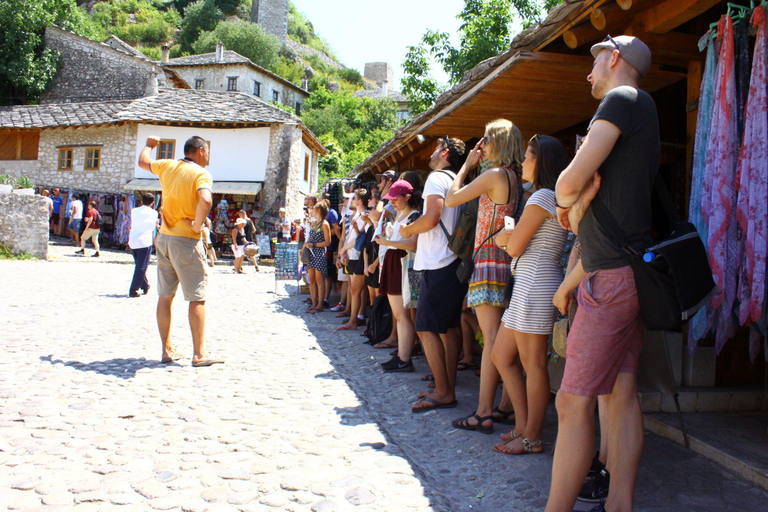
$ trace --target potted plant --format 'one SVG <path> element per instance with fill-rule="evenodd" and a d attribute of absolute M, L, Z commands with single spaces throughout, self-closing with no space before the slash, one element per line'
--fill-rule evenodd
<path fill-rule="evenodd" d="M 22 176 L 16 180 L 15 186 L 13 192 L 17 194 L 24 195 L 34 195 L 34 185 L 28 177 Z"/>
<path fill-rule="evenodd" d="M 4 175 L 0 175 L 0 193 L 11 193 L 13 186 L 15 182 L 15 178 L 7 174 L 2 174 Z"/>

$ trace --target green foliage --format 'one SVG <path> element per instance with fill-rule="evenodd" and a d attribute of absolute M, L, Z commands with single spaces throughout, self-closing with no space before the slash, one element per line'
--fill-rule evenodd
<path fill-rule="evenodd" d="M 32 254 L 23 252 L 16 254 L 13 253 L 13 248 L 8 245 L 0 243 L 0 260 L 32 260 L 36 259 Z"/>
<path fill-rule="evenodd" d="M 95 4 L 92 18 L 105 32 L 109 32 L 132 45 L 156 46 L 170 40 L 181 23 L 181 15 L 173 6 L 163 10 L 159 9 L 168 7 L 161 2 L 146 0 L 111 0 Z"/>
<path fill-rule="evenodd" d="M 397 116 L 397 105 L 394 101 L 368 98 L 357 98 L 348 92 L 331 93 L 324 88 L 318 88 L 308 98 L 303 108 L 303 119 L 306 126 L 319 137 L 324 144 L 330 144 L 333 149 L 329 148 L 331 154 L 320 158 L 320 182 L 324 183 L 329 177 L 339 177 L 347 174 L 383 143 L 393 135 L 394 130 L 403 125 Z"/>
<path fill-rule="evenodd" d="M 403 63 L 404 77 L 401 81 L 403 85 L 403 91 L 411 101 L 411 109 L 414 114 L 421 113 L 432 105 L 441 91 L 430 72 L 430 58 L 435 60 L 449 76 L 449 86 L 460 82 L 465 72 L 471 69 L 481 62 L 497 55 L 508 49 L 512 39 L 511 28 L 516 14 L 525 28 L 539 21 L 542 13 L 561 3 L 561 0 L 465 0 L 464 8 L 458 17 L 463 22 L 459 29 L 459 47 L 454 47 L 450 42 L 448 33 L 429 30 L 423 35 L 419 45 L 410 47 Z"/>
<path fill-rule="evenodd" d="M 354 85 L 362 86 L 363 82 L 363 78 L 360 72 L 354 69 L 350 68 L 344 68 L 336 70 L 332 73 L 337 77 Z"/>
<path fill-rule="evenodd" d="M 315 32 L 312 23 L 305 18 L 296 8 L 292 1 L 289 4 L 288 27 L 288 38 L 319 51 L 336 60 L 336 58 L 327 42 L 318 36 Z"/>
<path fill-rule="evenodd" d="M 303 65 L 299 62 L 295 62 L 284 58 L 279 58 L 273 71 L 280 76 L 290 81 L 296 85 L 300 86 L 304 77 L 305 69 Z"/>
<path fill-rule="evenodd" d="M 223 17 L 221 10 L 216 7 L 214 0 L 198 0 L 186 6 L 180 32 L 177 39 L 181 46 L 181 51 L 192 52 L 194 43 L 203 32 L 213 31 Z"/>
<path fill-rule="evenodd" d="M 148 47 L 138 46 L 136 49 L 143 53 L 144 55 L 153 60 L 158 61 L 162 58 L 162 51 L 160 47 Z"/>
<path fill-rule="evenodd" d="M 50 83 L 57 72 L 58 58 L 53 51 L 45 47 L 43 38 L 46 26 L 53 24 L 88 37 L 98 37 L 102 35 L 101 30 L 73 0 L 2 0 L 0 4 L 0 80 L 0 104 L 9 104 L 34 102 Z"/>
<path fill-rule="evenodd" d="M 22 176 L 17 179 L 15 183 L 14 188 L 19 189 L 30 188 L 34 188 L 34 184 L 33 183 L 29 178 L 25 176 Z"/>
<path fill-rule="evenodd" d="M 248 58 L 257 64 L 271 70 L 275 70 L 277 66 L 278 56 L 280 49 L 280 42 L 275 36 L 268 34 L 258 25 L 238 19 L 234 21 L 223 21 L 218 23 L 213 31 L 201 33 L 199 37 L 192 47 L 197 54 L 215 51 L 216 45 L 220 40 L 227 49 L 232 50 Z M 187 10 L 193 10 L 192 6 Z"/>
<path fill-rule="evenodd" d="M 16 180 L 13 176 L 6 174 L 2 175 L 0 175 L 0 185 L 14 185 L 14 184 Z"/>

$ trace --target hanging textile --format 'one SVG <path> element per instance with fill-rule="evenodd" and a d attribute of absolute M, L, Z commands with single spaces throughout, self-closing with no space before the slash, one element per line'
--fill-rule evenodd
<path fill-rule="evenodd" d="M 768 168 L 768 99 L 766 77 L 768 70 L 768 38 L 766 34 L 766 13 L 764 7 L 760 6 L 754 10 L 751 20 L 752 25 L 757 28 L 757 33 L 745 120 L 744 137 L 738 161 L 737 178 L 737 220 L 743 234 L 744 248 L 740 269 L 738 296 L 740 304 L 739 319 L 742 324 L 749 322 L 756 322 L 762 317 L 766 280 L 766 254 L 768 250 L 768 178 L 765 173 Z"/>
<path fill-rule="evenodd" d="M 737 326 L 732 314 L 736 294 L 739 257 L 737 234 L 737 223 L 735 218 L 736 194 L 735 179 L 738 139 L 737 135 L 736 88 L 734 57 L 734 36 L 731 16 L 723 16 L 718 25 L 717 33 L 722 42 L 716 75 L 710 133 L 707 145 L 704 178 L 702 182 L 701 210 L 702 218 L 708 229 L 707 249 L 714 279 L 720 291 L 712 300 L 711 305 L 713 309 L 709 324 L 716 329 L 716 349 L 718 353 L 727 340 L 734 334 Z"/>
<path fill-rule="evenodd" d="M 744 129 L 745 109 L 750 88 L 750 80 L 749 43 L 748 35 L 749 27 L 746 19 L 742 19 L 734 26 L 735 52 L 735 61 L 737 109 L 737 119 L 738 141 L 742 141 Z"/>

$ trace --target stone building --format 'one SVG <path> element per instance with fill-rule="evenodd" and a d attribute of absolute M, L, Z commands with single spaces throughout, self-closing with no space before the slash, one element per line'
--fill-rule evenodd
<path fill-rule="evenodd" d="M 364 97 L 378 99 L 387 98 L 397 103 L 398 107 L 398 117 L 402 119 L 409 119 L 411 116 L 408 98 L 399 91 L 391 87 L 394 85 L 394 75 L 392 67 L 387 62 L 373 62 L 365 64 L 363 78 L 367 82 L 366 89 L 354 92 L 354 97 Z"/>
<path fill-rule="evenodd" d="M 376 84 L 380 89 L 385 82 L 390 85 L 394 84 L 394 75 L 392 67 L 387 62 L 371 62 L 364 65 L 364 78 Z"/>
<path fill-rule="evenodd" d="M 252 62 L 247 58 L 233 51 L 224 49 L 223 45 L 219 43 L 215 52 L 171 59 L 163 59 L 161 63 L 162 67 L 173 71 L 190 87 L 199 90 L 240 92 L 253 95 L 267 102 L 279 103 L 292 107 L 298 116 L 302 107 L 309 95 L 308 91 Z"/>
<path fill-rule="evenodd" d="M 287 39 L 287 28 L 288 22 L 289 4 L 288 0 L 253 0 L 251 14 L 251 22 L 261 25 L 266 32 L 275 36 L 279 39 L 282 44 L 285 44 Z"/>
<path fill-rule="evenodd" d="M 275 204 L 284 205 L 293 216 L 301 213 L 304 195 L 317 188 L 318 158 L 327 151 L 298 118 L 247 94 L 163 88 L 158 93 L 138 99 L 0 107 L 0 173 L 29 176 L 37 185 L 93 192 L 117 194 L 130 190 L 161 190 L 157 177 L 137 167 L 138 156 L 148 136 L 157 134 L 162 141 L 153 158 L 183 158 L 183 143 L 192 135 L 198 135 L 210 142 L 209 169 L 214 179 L 213 193 L 256 197 L 265 210 Z"/>

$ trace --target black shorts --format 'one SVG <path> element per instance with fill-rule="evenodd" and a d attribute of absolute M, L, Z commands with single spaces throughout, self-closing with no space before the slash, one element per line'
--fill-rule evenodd
<path fill-rule="evenodd" d="M 348 274 L 353 275 L 364 275 L 364 261 L 362 257 L 356 260 L 350 260 L 347 267 Z"/>
<path fill-rule="evenodd" d="M 50 220 L 56 225 L 58 225 L 60 221 L 60 214 L 58 213 L 53 213 L 51 214 L 51 218 Z"/>
<path fill-rule="evenodd" d="M 415 327 L 417 332 L 431 332 L 439 334 L 446 333 L 450 328 L 460 327 L 463 301 L 468 291 L 468 283 L 461 283 L 456 276 L 456 271 L 461 261 L 457 259 L 447 266 L 440 269 L 423 271 L 418 300 Z"/>

